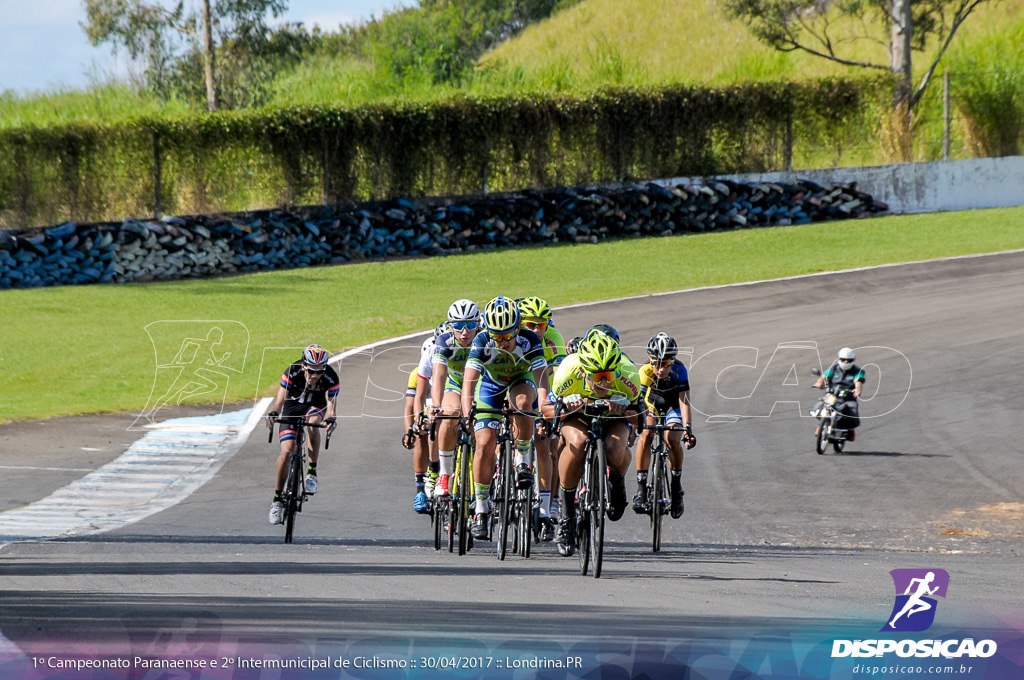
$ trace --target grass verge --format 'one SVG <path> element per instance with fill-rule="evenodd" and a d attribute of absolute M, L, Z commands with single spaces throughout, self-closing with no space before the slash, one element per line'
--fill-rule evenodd
<path fill-rule="evenodd" d="M 227 278 L 159 283 L 68 287 L 0 292 L 0 422 L 85 413 L 140 411 L 174 384 L 178 366 L 193 358 L 192 367 L 204 368 L 209 355 L 189 355 L 183 338 L 207 339 L 215 326 L 226 333 L 221 349 L 236 348 L 220 367 L 206 369 L 216 383 L 216 370 L 230 377 L 226 391 L 199 393 L 187 402 L 237 401 L 271 394 L 281 369 L 309 342 L 318 342 L 335 351 L 435 326 L 452 300 L 463 296 L 483 302 L 498 294 L 543 296 L 554 306 L 572 303 L 888 263 L 1024 248 L 1024 211 L 1024 207 L 878 218 L 794 227 L 781 227 L 621 241 L 595 245 L 568 245 L 263 273 Z"/>

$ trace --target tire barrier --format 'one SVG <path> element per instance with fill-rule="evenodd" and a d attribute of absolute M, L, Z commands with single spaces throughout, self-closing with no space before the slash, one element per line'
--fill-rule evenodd
<path fill-rule="evenodd" d="M 888 211 L 888 206 L 857 190 L 854 183 L 829 185 L 802 180 L 795 183 L 741 183 L 723 180 L 704 183 L 665 185 L 653 183 L 623 188 L 572 188 L 447 199 L 394 200 L 343 207 L 314 206 L 219 215 L 208 215 L 76 225 L 73 221 L 43 229 L 0 231 L 0 289 L 63 285 L 169 280 L 344 263 L 368 259 L 441 255 L 505 247 L 557 243 L 597 243 L 608 239 L 664 235 L 766 226 L 780 226 L 869 216 Z"/>

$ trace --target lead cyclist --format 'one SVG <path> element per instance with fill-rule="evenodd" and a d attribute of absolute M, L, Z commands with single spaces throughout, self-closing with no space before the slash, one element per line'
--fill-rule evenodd
<path fill-rule="evenodd" d="M 530 411 L 539 398 L 546 402 L 549 390 L 547 365 L 540 338 L 533 332 L 521 327 L 518 306 L 513 298 L 498 295 L 484 307 L 484 332 L 477 335 L 472 344 L 465 371 L 461 399 L 464 426 L 468 427 L 475 402 L 486 408 L 501 412 L 506 399 L 513 408 L 523 412 Z M 473 426 L 476 447 L 473 463 L 476 510 L 472 528 L 473 538 L 487 540 L 491 512 L 489 489 L 496 467 L 497 432 L 500 426 L 500 416 L 485 412 Z M 531 447 L 534 432 L 534 419 L 530 416 L 519 414 L 512 416 L 516 450 L 517 486 L 528 489 L 533 483 Z"/>

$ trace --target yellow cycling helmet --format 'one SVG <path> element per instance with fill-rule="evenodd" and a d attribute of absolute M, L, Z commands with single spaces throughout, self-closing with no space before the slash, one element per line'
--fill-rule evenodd
<path fill-rule="evenodd" d="M 518 329 L 520 319 L 518 307 L 514 299 L 504 296 L 498 296 L 486 304 L 484 311 L 484 326 L 489 333 L 496 334 L 503 334 Z"/>
<path fill-rule="evenodd" d="M 619 366 L 622 356 L 618 343 L 609 336 L 602 333 L 591 333 L 580 345 L 577 353 L 581 367 L 589 373 L 595 373 L 614 370 Z"/>
<path fill-rule="evenodd" d="M 547 322 L 551 320 L 552 316 L 552 312 L 546 300 L 534 296 L 521 299 L 518 304 L 520 315 L 523 319 L 539 319 Z"/>

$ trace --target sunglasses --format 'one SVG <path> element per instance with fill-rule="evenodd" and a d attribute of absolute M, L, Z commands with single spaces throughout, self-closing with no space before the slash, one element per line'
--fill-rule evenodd
<path fill-rule="evenodd" d="M 537 328 L 544 327 L 548 326 L 548 322 L 543 320 L 534 320 L 523 320 L 523 325 L 525 325 L 528 329 L 533 330 Z"/>
<path fill-rule="evenodd" d="M 591 373 L 590 376 L 594 383 L 600 383 L 609 384 L 615 382 L 615 375 L 614 371 L 601 371 L 599 372 Z"/>
<path fill-rule="evenodd" d="M 514 329 L 505 333 L 496 333 L 488 331 L 489 336 L 494 340 L 498 342 L 501 342 L 510 340 L 518 335 L 518 330 Z"/>
<path fill-rule="evenodd" d="M 467 330 L 472 330 L 478 327 L 479 323 L 476 321 L 456 321 L 449 324 L 454 330 L 462 331 Z"/>
<path fill-rule="evenodd" d="M 651 362 L 655 367 L 660 368 L 667 368 L 673 365 L 673 360 L 667 360 L 659 361 L 652 358 Z"/>
<path fill-rule="evenodd" d="M 325 369 L 316 369 L 308 367 L 304 367 L 306 372 L 312 375 L 321 375 L 325 373 Z"/>

